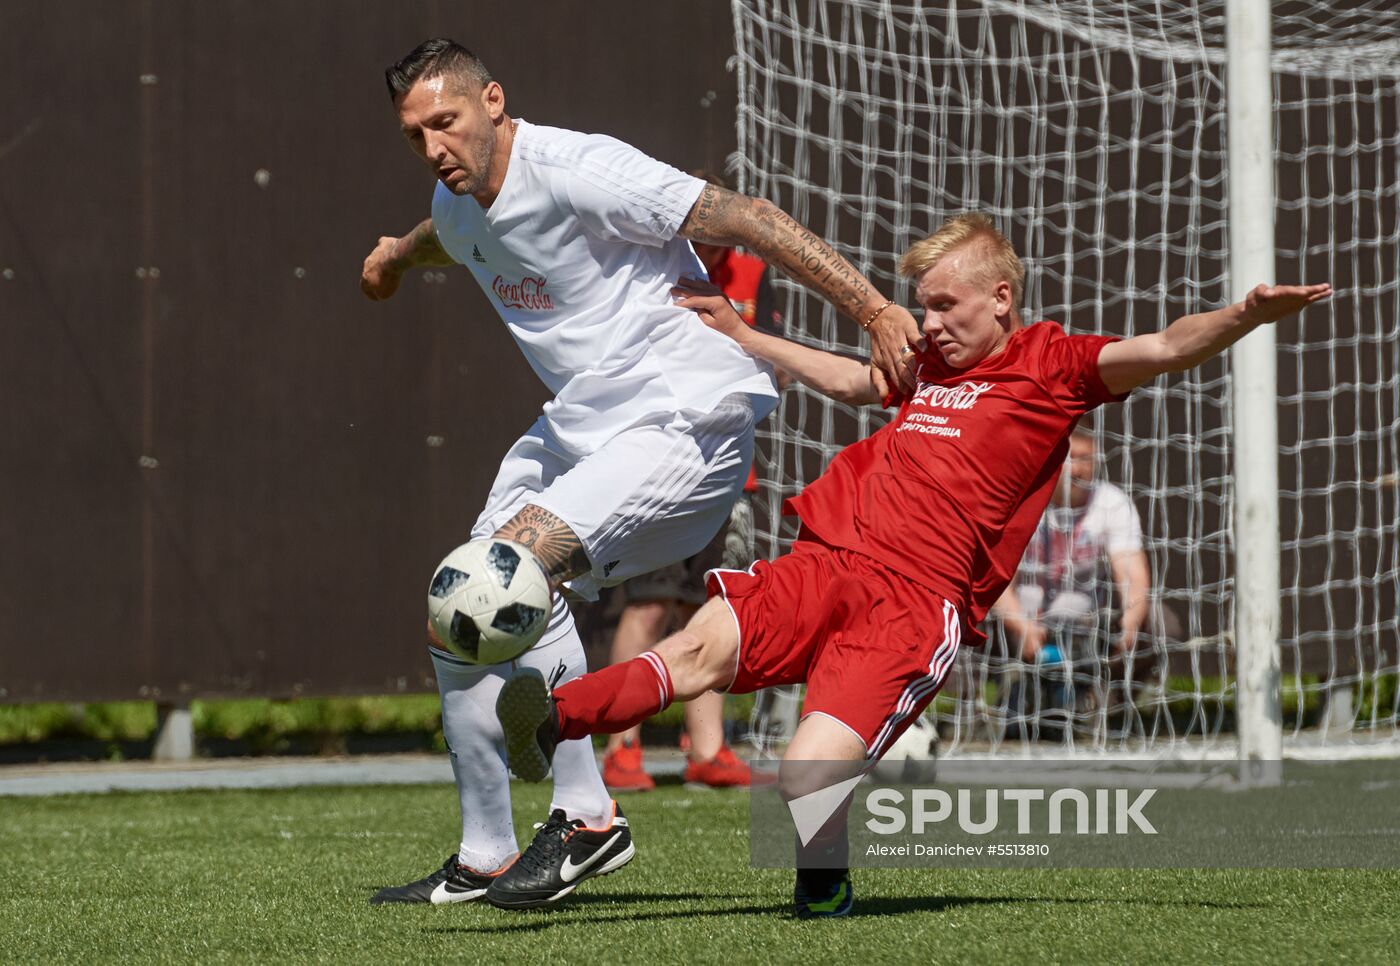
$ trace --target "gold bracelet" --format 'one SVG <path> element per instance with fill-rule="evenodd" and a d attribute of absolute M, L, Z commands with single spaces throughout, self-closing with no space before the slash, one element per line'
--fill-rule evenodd
<path fill-rule="evenodd" d="M 882 313 L 895 304 L 894 300 L 888 300 L 881 307 L 874 311 L 862 325 L 863 329 L 868 331 L 870 327 L 878 318 Z"/>

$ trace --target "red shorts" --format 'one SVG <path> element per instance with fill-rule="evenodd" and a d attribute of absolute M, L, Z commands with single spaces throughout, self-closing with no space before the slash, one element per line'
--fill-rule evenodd
<path fill-rule="evenodd" d="M 860 554 L 807 539 L 798 539 L 790 553 L 770 563 L 761 560 L 747 571 L 713 570 L 707 575 L 710 594 L 725 598 L 737 622 L 740 637 L 737 673 L 728 691 L 745 694 L 768 686 L 807 683 L 803 715 L 824 714 L 846 726 L 865 744 L 869 758 L 878 758 L 933 699 L 950 671 L 961 637 L 961 619 L 953 603 Z"/>

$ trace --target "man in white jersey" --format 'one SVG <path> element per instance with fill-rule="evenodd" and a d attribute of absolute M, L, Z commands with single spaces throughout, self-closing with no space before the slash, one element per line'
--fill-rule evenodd
<path fill-rule="evenodd" d="M 476 56 L 448 39 L 425 42 L 385 73 L 403 134 L 439 179 L 430 217 L 402 238 L 384 237 L 365 261 L 361 287 L 373 299 L 389 298 L 410 266 L 460 264 L 471 270 L 541 380 L 556 394 L 537 421 L 507 453 L 472 537 L 499 536 L 529 546 L 555 581 L 575 597 L 592 600 L 600 589 L 699 552 L 725 521 L 751 464 L 754 422 L 770 412 L 777 398 L 771 370 L 672 302 L 670 288 L 682 277 L 703 272 L 688 241 L 745 247 L 829 300 L 871 333 L 876 383 L 913 384 L 900 351 L 920 338 L 911 315 L 880 295 L 855 268 L 773 205 L 707 184 L 607 137 L 530 124 L 506 115 L 504 93 Z M 554 793 L 549 816 L 526 851 L 519 855 L 512 826 L 504 744 L 494 708 L 502 684 L 520 668 L 536 669 L 557 683 L 585 672 L 584 654 L 568 606 L 560 594 L 541 643 L 513 663 L 486 667 L 465 664 L 430 641 L 462 813 L 462 845 L 439 870 L 405 886 L 382 890 L 371 902 L 458 902 L 482 897 L 502 907 L 540 906 L 568 895 L 583 879 L 621 868 L 635 853 L 629 827 L 602 785 L 590 741 L 563 742 L 553 758 Z"/>

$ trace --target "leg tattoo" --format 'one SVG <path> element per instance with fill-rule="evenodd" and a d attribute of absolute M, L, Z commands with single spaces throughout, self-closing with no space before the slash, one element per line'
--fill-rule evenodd
<path fill-rule="evenodd" d="M 526 506 L 495 533 L 496 537 L 513 541 L 527 547 L 533 552 L 552 580 L 561 583 L 588 571 L 592 567 L 580 540 L 566 523 L 550 512 L 532 504 Z"/>

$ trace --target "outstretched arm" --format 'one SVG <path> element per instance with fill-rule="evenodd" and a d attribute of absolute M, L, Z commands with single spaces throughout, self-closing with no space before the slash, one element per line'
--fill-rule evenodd
<path fill-rule="evenodd" d="M 1330 283 L 1300 286 L 1256 286 L 1242 302 L 1215 311 L 1179 318 L 1161 331 L 1105 345 L 1098 359 L 1099 373 L 1106 387 L 1116 395 L 1124 393 L 1164 373 L 1186 371 L 1215 356 L 1260 325 L 1279 321 L 1332 294 Z"/>
<path fill-rule="evenodd" d="M 872 361 L 892 384 L 913 388 L 914 379 L 901 360 L 901 350 L 920 341 L 920 329 L 908 310 L 888 302 L 856 268 L 822 240 L 767 200 L 751 198 L 707 184 L 678 232 L 687 239 L 716 245 L 743 246 L 792 278 L 822 296 L 844 314 L 866 326 L 871 336 Z"/>
<path fill-rule="evenodd" d="M 678 304 L 696 312 L 706 325 L 733 339 L 750 355 L 768 362 L 810 388 L 835 400 L 854 405 L 877 403 L 886 395 L 879 371 L 857 360 L 797 344 L 747 325 L 716 287 L 700 280 L 684 279 L 671 291 Z"/>
<path fill-rule="evenodd" d="M 425 220 L 403 237 L 381 236 L 376 247 L 365 260 L 362 271 L 361 288 L 366 296 L 375 300 L 387 299 L 397 290 L 404 272 L 410 268 L 420 266 L 443 266 L 453 264 L 453 260 L 440 245 L 430 218 Z"/>

